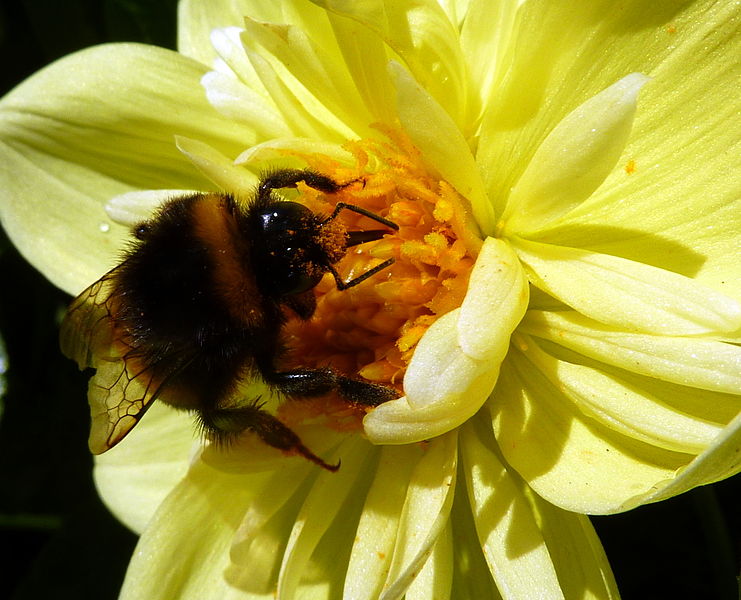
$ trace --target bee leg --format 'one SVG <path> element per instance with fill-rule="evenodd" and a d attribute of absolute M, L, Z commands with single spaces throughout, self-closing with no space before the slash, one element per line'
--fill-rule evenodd
<path fill-rule="evenodd" d="M 244 431 L 252 431 L 267 445 L 291 454 L 297 454 L 332 472 L 338 471 L 340 464 L 330 465 L 316 455 L 304 445 L 298 435 L 275 417 L 262 409 L 262 404 L 257 402 L 245 406 L 222 408 L 214 408 L 201 412 L 200 416 L 202 427 L 211 438 L 218 444 L 228 444 L 231 439 Z"/>
<path fill-rule="evenodd" d="M 297 183 L 303 181 L 306 185 L 310 187 L 326 193 L 334 193 L 350 184 L 341 184 L 326 176 L 307 169 L 302 170 L 294 169 L 283 169 L 270 173 L 266 174 L 261 181 L 258 187 L 258 198 L 269 198 L 272 190 L 295 187 Z"/>
<path fill-rule="evenodd" d="M 273 385 L 283 394 L 293 397 L 315 397 L 332 392 L 336 392 L 343 398 L 351 403 L 364 406 L 376 406 L 398 397 L 398 393 L 395 389 L 365 381 L 361 381 L 338 375 L 329 369 L 298 369 L 296 370 L 278 372 L 274 371 L 262 372 L 263 376 L 268 383 Z"/>

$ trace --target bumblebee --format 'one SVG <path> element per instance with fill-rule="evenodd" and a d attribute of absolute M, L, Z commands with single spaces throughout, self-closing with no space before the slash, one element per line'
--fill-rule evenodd
<path fill-rule="evenodd" d="M 301 319 L 310 319 L 317 305 L 313 289 L 326 273 L 331 273 L 340 291 L 354 286 L 392 265 L 393 257 L 345 282 L 334 267 L 352 246 L 379 239 L 399 227 L 395 223 L 363 208 L 339 202 L 329 216 L 319 216 L 302 204 L 277 197 L 274 190 L 295 187 L 299 182 L 330 195 L 353 183 L 341 184 L 314 171 L 284 169 L 264 176 L 251 201 L 243 207 L 228 193 L 197 193 L 169 200 L 152 219 L 133 228 L 135 239 L 120 264 L 80 294 L 71 304 L 62 323 L 60 336 L 62 352 L 82 368 L 95 368 L 88 392 L 92 420 L 89 447 L 97 455 L 116 445 L 140 420 L 156 398 L 175 408 L 194 411 L 207 438 L 222 444 L 245 431 L 252 431 L 267 445 L 304 457 L 329 470 L 337 470 L 307 449 L 296 433 L 264 409 L 259 399 L 238 399 L 238 388 L 241 380 L 258 377 L 272 390 L 290 398 L 310 398 L 334 392 L 351 404 L 374 406 L 398 396 L 396 390 L 342 375 L 329 368 L 280 369 L 275 365 L 285 351 L 280 332 L 291 311 Z M 383 225 L 383 229 L 348 231 L 336 218 L 343 209 L 359 213 Z"/>

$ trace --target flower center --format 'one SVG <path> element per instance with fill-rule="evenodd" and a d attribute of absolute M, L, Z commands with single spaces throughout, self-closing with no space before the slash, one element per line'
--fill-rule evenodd
<path fill-rule="evenodd" d="M 292 317 L 284 328 L 286 346 L 290 349 L 282 364 L 286 367 L 330 367 L 338 373 L 394 387 L 402 394 L 403 377 L 418 341 L 437 318 L 461 305 L 467 289 L 470 271 L 475 261 L 477 244 L 465 227 L 463 203 L 454 188 L 429 171 L 415 148 L 398 134 L 385 131 L 391 141 L 364 140 L 346 145 L 357 161 L 352 169 L 323 156 L 302 156 L 310 168 L 341 182 L 358 181 L 329 196 L 304 185 L 299 186 L 303 203 L 319 214 L 329 214 L 337 202 L 353 204 L 385 217 L 397 224 L 399 229 L 380 240 L 353 246 L 335 267 L 345 281 L 352 279 L 391 257 L 396 260 L 393 265 L 354 287 L 340 291 L 331 275 L 327 274 L 315 288 L 317 304 L 313 317 L 306 322 Z M 282 403 L 279 414 L 286 423 L 298 422 L 323 414 L 339 429 L 359 427 L 363 411 L 333 397 L 320 400 Z M 342 211 L 338 217 L 348 230 L 377 229 L 377 223 L 350 211 Z"/>

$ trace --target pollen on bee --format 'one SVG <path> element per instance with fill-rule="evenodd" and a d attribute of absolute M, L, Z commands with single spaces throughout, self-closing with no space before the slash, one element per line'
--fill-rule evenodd
<path fill-rule="evenodd" d="M 285 360 L 287 366 L 329 367 L 345 375 L 396 387 L 401 395 L 404 373 L 418 342 L 437 318 L 462 304 L 477 249 L 460 235 L 466 226 L 456 205 L 464 203 L 452 187 L 428 169 L 413 146 L 395 135 L 390 143 L 365 140 L 347 145 L 356 158 L 356 171 L 335 165 L 328 157 L 301 156 L 311 168 L 326 174 L 338 181 L 358 181 L 363 183 L 348 185 L 332 195 L 308 189 L 302 201 L 319 214 L 330 214 L 337 201 L 359 206 L 393 221 L 400 228 L 376 241 L 353 247 L 335 267 L 344 280 L 360 275 L 384 260 L 394 258 L 394 264 L 349 290 L 340 291 L 331 275 L 326 275 L 314 290 L 317 302 L 316 311 L 310 320 L 291 319 L 285 328 L 287 353 Z M 347 231 L 375 228 L 366 216 L 342 210 L 337 220 Z M 309 408 L 302 403 L 283 403 L 280 410 L 281 418 L 290 423 Z M 356 409 L 355 424 L 359 425 L 362 409 Z M 338 406 L 333 414 L 346 416 Z M 322 409 L 327 416 L 327 404 Z M 365 167 L 372 164 L 375 171 Z"/>

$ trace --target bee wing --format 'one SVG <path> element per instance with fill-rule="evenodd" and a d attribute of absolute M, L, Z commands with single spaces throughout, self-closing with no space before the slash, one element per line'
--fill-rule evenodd
<path fill-rule="evenodd" d="M 130 357 L 105 356 L 98 360 L 96 373 L 89 382 L 88 393 L 91 415 L 91 429 L 89 439 L 89 447 L 92 453 L 97 454 L 103 453 L 120 442 L 139 421 L 158 394 L 162 387 L 161 383 L 155 381 L 151 367 L 142 367 L 137 371 L 138 362 Z"/>
<path fill-rule="evenodd" d="M 114 339 L 114 323 L 112 318 L 111 297 L 116 275 L 118 269 L 113 269 L 82 292 L 70 305 L 61 326 L 60 333 L 60 345 L 64 355 L 76 361 L 80 369 L 95 366 L 98 356 L 106 354 L 113 345 Z"/>
<path fill-rule="evenodd" d="M 138 353 L 122 339 L 117 339 L 113 293 L 118 267 L 105 275 L 82 292 L 71 304 L 61 326 L 60 343 L 63 353 L 76 361 L 81 369 L 92 367 L 97 370 L 89 382 L 88 397 L 92 417 L 89 445 L 91 452 L 99 454 L 113 447 L 136 425 L 161 389 L 163 383 L 155 381 L 153 365 L 145 366 L 143 361 L 137 359 Z"/>

